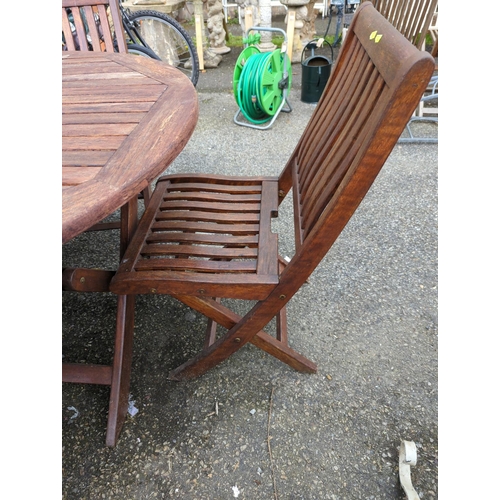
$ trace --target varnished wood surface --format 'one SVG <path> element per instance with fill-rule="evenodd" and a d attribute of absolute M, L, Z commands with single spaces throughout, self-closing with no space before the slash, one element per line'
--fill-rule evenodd
<path fill-rule="evenodd" d="M 65 243 L 115 211 L 137 194 L 166 169 L 184 147 L 194 130 L 198 116 L 198 104 L 196 91 L 189 79 L 179 71 L 159 61 L 127 54 L 80 52 L 62 52 L 62 241 Z"/>

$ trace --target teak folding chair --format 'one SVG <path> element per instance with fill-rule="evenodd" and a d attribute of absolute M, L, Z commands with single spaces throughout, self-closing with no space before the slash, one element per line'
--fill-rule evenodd
<path fill-rule="evenodd" d="M 358 9 L 324 92 L 299 142 L 281 174 L 276 177 L 231 177 L 190 174 L 168 175 L 160 178 L 154 193 L 110 286 L 111 291 L 120 294 L 168 294 L 208 317 L 207 339 L 200 353 L 171 372 L 169 378 L 177 380 L 195 377 L 213 367 L 250 342 L 296 369 L 305 372 L 316 372 L 316 365 L 288 346 L 285 318 L 285 306 L 322 260 L 364 197 L 394 146 L 421 97 L 433 72 L 434 62 L 430 55 L 417 49 L 396 30 L 368 1 Z M 278 235 L 271 232 L 271 218 L 276 217 L 280 203 L 291 189 L 294 198 L 295 254 L 288 263 L 278 255 Z M 256 301 L 247 314 L 241 317 L 221 303 L 224 298 Z M 261 330 L 275 317 L 277 326 L 276 338 Z M 214 332 L 216 323 L 228 330 L 217 337 Z"/>

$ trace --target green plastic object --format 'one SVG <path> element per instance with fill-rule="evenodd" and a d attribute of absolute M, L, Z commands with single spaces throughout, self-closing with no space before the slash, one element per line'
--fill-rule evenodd
<path fill-rule="evenodd" d="M 257 46 L 252 45 L 248 45 L 240 54 L 237 60 L 233 74 L 233 93 L 238 104 L 237 92 L 238 86 L 243 68 L 249 58 L 253 55 L 260 53 L 260 51 Z"/>
<path fill-rule="evenodd" d="M 278 110 L 283 98 L 283 88 L 280 88 L 280 83 L 284 77 L 284 54 L 279 50 L 274 50 L 266 61 L 263 68 L 263 72 L 261 76 L 260 99 L 260 104 L 264 111 L 270 116 L 274 116 Z M 287 62 L 288 90 L 291 88 L 291 77 L 292 73 L 291 64 L 287 57 Z"/>
<path fill-rule="evenodd" d="M 291 63 L 279 49 L 272 52 L 261 53 L 256 47 L 249 46 L 242 53 L 236 64 L 233 82 L 233 87 L 236 101 L 244 117 L 250 122 L 256 124 L 262 124 L 268 121 L 278 112 L 284 99 L 283 90 L 291 87 Z M 285 58 L 287 62 L 287 72 L 288 80 L 284 80 L 285 68 Z"/>
<path fill-rule="evenodd" d="M 254 45 L 260 43 L 261 38 L 261 34 L 259 33 L 254 33 L 256 34 L 252 34 L 248 35 L 248 37 L 243 39 L 243 43 L 246 45 Z"/>

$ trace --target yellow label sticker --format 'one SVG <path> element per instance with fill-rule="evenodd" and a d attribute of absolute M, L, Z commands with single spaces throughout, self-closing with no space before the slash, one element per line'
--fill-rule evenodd
<path fill-rule="evenodd" d="M 378 34 L 376 30 L 371 33 L 369 39 L 370 37 L 370 41 L 371 40 L 375 39 L 375 43 L 379 43 L 379 42 L 383 35 L 382 34 Z"/>

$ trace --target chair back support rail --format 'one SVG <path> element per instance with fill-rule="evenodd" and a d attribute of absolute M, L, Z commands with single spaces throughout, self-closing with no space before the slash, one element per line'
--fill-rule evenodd
<path fill-rule="evenodd" d="M 88 38 L 90 38 L 91 50 L 98 52 L 127 52 L 124 32 L 117 0 L 62 0 L 62 28 L 67 48 L 71 51 L 79 50 L 84 51 L 89 51 Z M 71 28 L 71 23 L 76 28 L 75 34 Z M 72 20 L 68 17 L 71 12 Z"/>
<path fill-rule="evenodd" d="M 163 293 L 171 295 L 227 329 L 226 333 L 215 340 L 213 332 L 200 353 L 170 373 L 172 379 L 190 378 L 199 375 L 225 359 L 247 342 L 251 342 L 298 370 L 314 373 L 316 365 L 288 347 L 284 313 L 286 304 L 309 277 L 336 240 L 369 189 L 396 143 L 425 90 L 434 69 L 434 59 L 410 43 L 367 1 L 358 8 L 324 92 L 303 134 L 280 176 L 276 178 L 244 178 L 183 174 L 161 178 L 133 239 L 110 286 L 112 292 L 126 294 Z M 277 235 L 271 232 L 270 221 L 277 213 L 279 204 L 291 190 L 294 199 L 295 253 L 289 264 L 279 257 Z M 257 300 L 250 311 L 242 318 L 235 314 L 213 297 Z M 278 331 L 276 339 L 261 330 L 274 318 L 278 318 Z"/>

